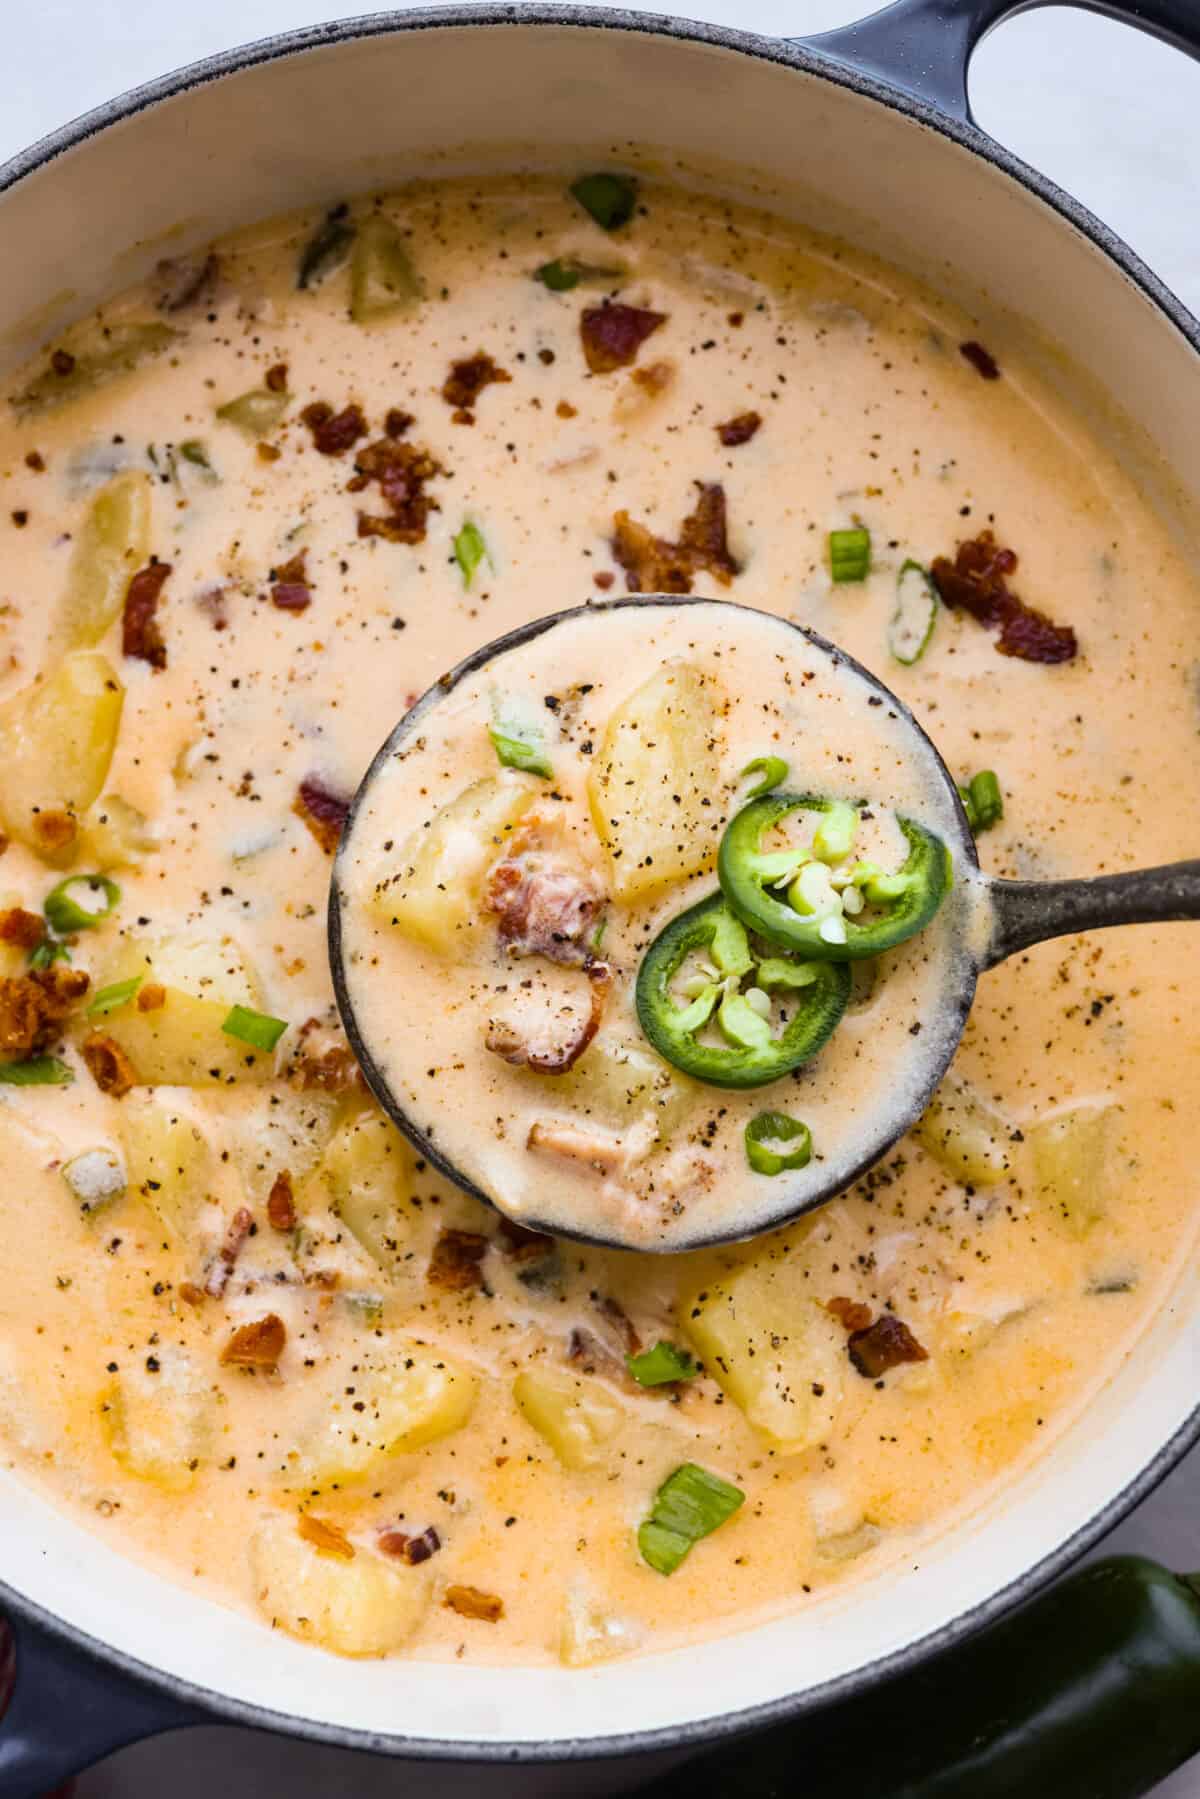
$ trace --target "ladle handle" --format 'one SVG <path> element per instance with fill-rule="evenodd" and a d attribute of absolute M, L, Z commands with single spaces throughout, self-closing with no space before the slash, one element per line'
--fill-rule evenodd
<path fill-rule="evenodd" d="M 1024 948 L 1062 935 L 1119 925 L 1200 919 L 1200 859 L 1102 877 L 1053 881 L 992 880 L 989 889 L 995 919 L 983 966 L 989 969 Z"/>

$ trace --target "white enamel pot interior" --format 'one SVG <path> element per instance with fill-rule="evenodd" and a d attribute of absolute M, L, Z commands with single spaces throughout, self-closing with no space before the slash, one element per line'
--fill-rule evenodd
<path fill-rule="evenodd" d="M 1200 489 L 1200 369 L 1184 316 L 1059 196 L 1025 176 L 968 127 L 941 128 L 915 105 L 789 45 L 620 13 L 507 9 L 395 15 L 278 42 L 162 83 L 11 165 L 0 201 L 0 359 L 7 364 L 164 255 L 261 216 L 426 174 L 505 164 L 575 171 L 593 162 L 642 165 L 684 179 L 713 166 L 724 189 L 868 244 L 974 305 L 988 343 L 1010 344 L 1029 330 L 1070 353 L 1041 361 L 1087 407 L 1103 392 L 1133 421 L 1127 450 L 1183 532 Z M 872 1581 L 797 1606 L 789 1617 L 696 1648 L 577 1672 L 404 1662 L 344 1663 L 209 1602 L 149 1566 L 129 1563 L 8 1474 L 0 1475 L 0 1574 L 16 1607 L 103 1647 L 107 1657 L 179 1693 L 190 1688 L 227 1716 L 410 1754 L 550 1758 L 685 1743 L 821 1701 L 986 1621 L 1060 1569 L 1160 1475 L 1194 1435 L 1200 1332 L 1195 1282 L 1186 1278 L 1110 1385 L 1035 1468 L 975 1514 Z"/>

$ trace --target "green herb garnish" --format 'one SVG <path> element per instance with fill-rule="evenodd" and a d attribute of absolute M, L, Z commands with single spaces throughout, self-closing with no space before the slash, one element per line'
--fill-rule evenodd
<path fill-rule="evenodd" d="M 209 458 L 206 446 L 201 440 L 190 439 L 179 443 L 179 453 L 182 458 L 200 471 L 203 479 L 210 484 L 217 484 L 220 479 Z"/>
<path fill-rule="evenodd" d="M 32 969 L 46 969 L 61 961 L 69 964 L 72 959 L 69 945 L 49 937 L 31 951 L 27 965 Z"/>
<path fill-rule="evenodd" d="M 892 657 L 902 665 L 911 666 L 920 660 L 928 647 L 936 624 L 939 608 L 939 597 L 928 570 L 914 560 L 908 559 L 903 563 L 897 577 L 895 606 L 888 626 L 888 646 Z"/>
<path fill-rule="evenodd" d="M 831 531 L 828 537 L 829 554 L 832 579 L 837 584 L 860 582 L 866 580 L 871 564 L 871 544 L 870 533 L 865 527 Z"/>
<path fill-rule="evenodd" d="M 744 1502 L 745 1495 L 740 1489 L 693 1463 L 678 1466 L 658 1490 L 650 1516 L 640 1525 L 637 1536 L 639 1551 L 648 1565 L 665 1576 L 675 1571 L 696 1543 L 726 1522 Z"/>
<path fill-rule="evenodd" d="M 55 886 L 43 901 L 43 912 L 52 929 L 61 936 L 92 928 L 111 916 L 121 898 L 120 886 L 101 873 L 70 875 Z M 99 909 L 85 907 L 72 897 L 72 889 L 85 888 L 92 894 L 102 893 L 105 903 Z"/>
<path fill-rule="evenodd" d="M 225 1034 L 245 1042 L 255 1048 L 267 1052 L 272 1052 L 287 1028 L 287 1022 L 239 1005 L 234 1005 L 223 1022 L 222 1029 Z"/>
<path fill-rule="evenodd" d="M 0 1064 L 0 1082 L 15 1085 L 69 1084 L 75 1077 L 70 1067 L 59 1058 L 51 1056 L 42 1056 L 23 1061 Z"/>
<path fill-rule="evenodd" d="M 611 233 L 626 224 L 633 214 L 637 193 L 637 184 L 634 177 L 608 172 L 585 175 L 572 184 L 569 190 L 571 194 L 598 225 Z"/>
<path fill-rule="evenodd" d="M 659 1341 L 654 1347 L 640 1354 L 626 1356 L 627 1371 L 640 1386 L 650 1387 L 691 1379 L 698 1371 L 695 1362 L 688 1353 L 665 1341 Z"/>
<path fill-rule="evenodd" d="M 471 521 L 466 521 L 453 540 L 454 555 L 462 575 L 464 588 L 469 590 L 475 572 L 487 553 L 486 542 L 479 528 Z"/>
<path fill-rule="evenodd" d="M 490 739 L 501 765 L 549 779 L 553 778 L 553 768 L 546 755 L 542 730 L 532 720 L 514 709 L 500 706 L 489 728 Z"/>
<path fill-rule="evenodd" d="M 753 1171 L 768 1176 L 806 1167 L 812 1156 L 812 1138 L 808 1125 L 781 1112 L 768 1111 L 759 1114 L 745 1126 L 744 1139 L 748 1163 Z M 768 1147 L 771 1142 L 795 1144 L 790 1152 L 780 1153 Z"/>
<path fill-rule="evenodd" d="M 100 989 L 96 992 L 87 1009 L 88 1016 L 105 1015 L 123 1006 L 135 996 L 142 984 L 144 976 L 140 974 L 123 981 L 115 983 Z"/>

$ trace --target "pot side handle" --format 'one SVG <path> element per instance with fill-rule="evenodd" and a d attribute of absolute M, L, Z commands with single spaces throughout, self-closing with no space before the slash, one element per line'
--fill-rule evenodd
<path fill-rule="evenodd" d="M 1056 0 L 897 0 L 880 11 L 850 25 L 798 40 L 804 47 L 900 89 L 944 115 L 973 124 L 967 85 L 970 60 L 977 46 L 992 29 L 1006 19 Z M 1145 31 L 1191 55 L 1200 57 L 1200 8 L 1191 0 L 1071 0 L 1067 2 Z"/>
<path fill-rule="evenodd" d="M 211 1721 L 201 1712 L 138 1682 L 25 1618 L 0 1623 L 0 1799 L 37 1799 L 118 1749 L 166 1731 Z"/>

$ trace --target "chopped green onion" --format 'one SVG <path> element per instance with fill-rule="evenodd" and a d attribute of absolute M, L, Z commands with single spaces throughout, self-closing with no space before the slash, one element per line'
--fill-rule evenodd
<path fill-rule="evenodd" d="M 632 216 L 636 202 L 637 184 L 633 177 L 608 172 L 586 175 L 572 184 L 569 191 L 595 222 L 607 231 L 614 231 L 626 224 Z"/>
<path fill-rule="evenodd" d="M 972 832 L 978 834 L 991 828 L 1004 817 L 1004 807 L 1002 791 L 996 774 L 990 770 L 984 770 L 973 776 L 967 786 L 959 785 L 958 790 Z"/>
<path fill-rule="evenodd" d="M 301 252 L 297 274 L 297 288 L 305 289 L 318 283 L 341 263 L 355 235 L 355 227 L 349 216 L 349 209 L 346 203 L 340 203 L 329 212 Z"/>
<path fill-rule="evenodd" d="M 610 920 L 609 914 L 606 913 L 599 921 L 593 934 L 591 947 L 593 951 L 600 951 Z"/>
<path fill-rule="evenodd" d="M 640 1354 L 627 1356 L 626 1363 L 630 1375 L 641 1386 L 656 1386 L 693 1378 L 697 1372 L 696 1364 L 688 1353 L 665 1341 L 659 1341 L 654 1347 Z"/>
<path fill-rule="evenodd" d="M 291 402 L 291 395 L 286 392 L 263 388 L 250 390 L 217 407 L 215 417 L 232 424 L 254 438 L 263 437 L 278 425 Z"/>
<path fill-rule="evenodd" d="M 201 440 L 189 439 L 179 444 L 179 452 L 183 459 L 200 470 L 203 479 L 210 484 L 217 484 L 220 479 L 209 458 L 206 446 Z"/>
<path fill-rule="evenodd" d="M 222 1029 L 224 1033 L 249 1044 L 254 1048 L 268 1052 L 272 1051 L 287 1028 L 287 1022 L 239 1005 L 234 1005 L 223 1022 Z"/>
<path fill-rule="evenodd" d="M 43 912 L 52 929 L 60 935 L 65 935 L 94 927 L 111 915 L 121 898 L 121 888 L 108 877 L 99 873 L 70 875 L 55 886 L 43 901 Z M 93 893 L 100 890 L 106 903 L 99 909 L 90 909 L 79 904 L 71 895 L 71 889 L 83 886 Z"/>
<path fill-rule="evenodd" d="M 794 962 L 784 958 L 767 958 L 759 963 L 756 973 L 757 984 L 764 989 L 778 988 L 798 989 L 811 985 L 818 977 L 818 965 L 810 962 Z"/>
<path fill-rule="evenodd" d="M 47 938 L 30 953 L 27 965 L 32 969 L 46 969 L 60 961 L 70 963 L 72 959 L 69 945 L 52 938 Z"/>
<path fill-rule="evenodd" d="M 939 596 L 927 569 L 911 558 L 902 564 L 897 577 L 896 598 L 888 629 L 888 646 L 893 659 L 909 667 L 919 661 L 927 649 L 935 628 L 939 609 Z"/>
<path fill-rule="evenodd" d="M 658 1573 L 667 1575 L 675 1571 L 694 1545 L 726 1522 L 744 1502 L 745 1495 L 740 1489 L 697 1465 L 688 1462 L 675 1469 L 658 1490 L 650 1515 L 638 1529 L 638 1546 L 643 1559 Z"/>
<path fill-rule="evenodd" d="M 24 1061 L 0 1064 L 0 1082 L 15 1085 L 69 1084 L 75 1077 L 70 1067 L 60 1059 L 52 1056 L 42 1056 Z"/>
<path fill-rule="evenodd" d="M 483 535 L 473 522 L 467 520 L 453 540 L 454 555 L 462 575 L 464 588 L 469 589 L 476 570 L 487 553 L 487 548 Z"/>
<path fill-rule="evenodd" d="M 745 1126 L 744 1139 L 748 1162 L 753 1171 L 769 1176 L 805 1167 L 811 1159 L 812 1149 L 811 1132 L 806 1124 L 780 1112 L 768 1111 L 759 1114 Z M 771 1142 L 793 1143 L 797 1146 L 790 1153 L 782 1154 L 766 1146 Z"/>
<path fill-rule="evenodd" d="M 863 528 L 830 531 L 828 539 L 831 573 L 833 581 L 840 584 L 864 581 L 870 571 L 871 559 L 871 542 L 869 530 Z"/>
<path fill-rule="evenodd" d="M 566 292 L 576 287 L 582 278 L 582 272 L 579 265 L 556 259 L 542 265 L 534 271 L 534 279 L 539 281 L 549 290 L 555 292 Z"/>
<path fill-rule="evenodd" d="M 788 763 L 781 757 L 774 755 L 755 757 L 740 772 L 740 779 L 759 772 L 763 778 L 746 793 L 745 798 L 746 803 L 777 787 L 786 780 L 789 770 Z"/>
<path fill-rule="evenodd" d="M 498 759 L 502 765 L 549 779 L 553 778 L 553 769 L 545 753 L 542 732 L 539 726 L 514 708 L 501 705 L 488 731 Z"/>
<path fill-rule="evenodd" d="M 87 1009 L 88 1016 L 108 1014 L 124 1005 L 135 996 L 142 984 L 144 976 L 140 974 L 99 989 L 95 994 Z"/>

